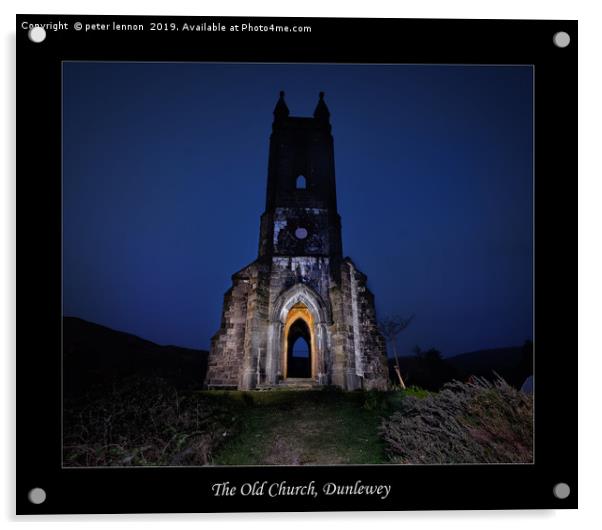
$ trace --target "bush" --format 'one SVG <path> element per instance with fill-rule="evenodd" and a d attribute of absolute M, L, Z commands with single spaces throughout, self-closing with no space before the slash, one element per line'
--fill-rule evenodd
<path fill-rule="evenodd" d="M 455 381 L 446 384 L 439 393 L 420 398 L 408 395 L 401 403 L 400 410 L 381 423 L 380 433 L 386 443 L 388 456 L 392 462 L 412 464 L 481 463 L 523 463 L 532 461 L 533 423 L 533 410 L 532 397 L 513 388 L 500 378 L 493 383 L 481 378 L 476 378 L 470 383 L 462 383 Z"/>
<path fill-rule="evenodd" d="M 109 389 L 97 389 L 94 393 L 75 400 L 66 400 L 64 405 L 64 438 L 63 457 L 65 466 L 203 465 L 210 462 L 212 452 L 231 432 L 234 419 L 232 413 L 212 400 L 190 392 L 182 394 L 162 379 L 133 377 L 125 380 Z"/>

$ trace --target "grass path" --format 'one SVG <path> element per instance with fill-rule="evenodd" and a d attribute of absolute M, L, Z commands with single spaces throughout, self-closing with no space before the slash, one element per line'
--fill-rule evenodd
<path fill-rule="evenodd" d="M 219 465 L 313 465 L 340 464 L 372 464 L 385 462 L 384 446 L 377 433 L 381 414 L 365 407 L 365 396 L 361 393 L 349 393 L 293 390 L 246 394 L 241 405 L 245 409 L 236 428 L 236 432 L 213 457 L 213 463 Z"/>

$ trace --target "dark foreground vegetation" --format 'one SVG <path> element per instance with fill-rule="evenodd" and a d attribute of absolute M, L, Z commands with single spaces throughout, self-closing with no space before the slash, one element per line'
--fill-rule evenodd
<path fill-rule="evenodd" d="M 66 466 L 213 465 L 281 465 L 411 463 L 531 462 L 532 458 L 532 398 L 501 381 L 495 384 L 481 380 L 468 384 L 457 382 L 447 385 L 438 394 L 412 388 L 387 392 L 344 392 L 333 389 L 299 391 L 279 390 L 260 392 L 214 391 L 194 391 L 180 392 L 160 379 L 131 378 L 103 393 L 65 401 L 64 430 L 64 462 Z"/>
<path fill-rule="evenodd" d="M 131 377 L 114 384 L 110 387 L 96 387 L 87 394 L 76 398 L 66 398 L 64 402 L 64 418 L 63 458 L 65 466 L 205 465 L 211 461 L 212 452 L 230 432 L 236 421 L 225 401 L 208 399 L 189 391 L 182 393 L 163 379 L 157 378 Z"/>
<path fill-rule="evenodd" d="M 421 399 L 409 397 L 403 400 L 398 410 L 382 422 L 380 432 L 387 444 L 387 452 L 392 462 L 415 464 L 478 463 L 524 463 L 533 461 L 533 397 L 517 390 L 500 378 L 494 384 L 479 377 L 469 383 L 454 382 L 446 384 L 440 392 L 431 394 Z"/>

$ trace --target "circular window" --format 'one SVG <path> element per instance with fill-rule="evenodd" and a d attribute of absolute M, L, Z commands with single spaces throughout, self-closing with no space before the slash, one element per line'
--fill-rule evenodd
<path fill-rule="evenodd" d="M 300 227 L 295 230 L 295 237 L 298 239 L 302 240 L 307 238 L 308 232 L 305 228 Z"/>

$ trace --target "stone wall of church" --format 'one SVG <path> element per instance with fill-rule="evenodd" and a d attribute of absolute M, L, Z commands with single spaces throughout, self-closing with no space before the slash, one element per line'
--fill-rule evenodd
<path fill-rule="evenodd" d="M 329 297 L 329 269 L 330 263 L 329 258 L 319 257 L 302 256 L 300 257 L 276 257 L 272 258 L 272 268 L 270 276 L 270 303 L 273 304 L 280 295 L 291 287 L 299 283 L 303 283 L 319 294 L 326 303 Z"/>
<path fill-rule="evenodd" d="M 355 276 L 354 282 L 357 295 L 358 331 L 361 342 L 359 350 L 361 354 L 361 371 L 363 379 L 362 387 L 368 390 L 373 389 L 386 390 L 389 384 L 386 343 L 384 338 L 378 329 L 377 318 L 373 293 L 367 288 L 367 276 L 356 269 L 350 260 L 348 261 L 350 276 Z"/>
<path fill-rule="evenodd" d="M 258 381 L 264 378 L 262 366 L 264 366 L 267 347 L 268 324 L 269 320 L 270 274 L 270 265 L 262 261 L 257 261 L 252 266 L 253 274 L 250 280 L 250 285 L 247 300 L 247 313 L 243 351 L 243 359 L 240 368 L 240 380 L 239 389 L 246 390 L 256 388 Z"/>
<path fill-rule="evenodd" d="M 349 258 L 332 264 L 328 258 L 304 256 L 300 257 L 273 257 L 270 262 L 258 260 L 233 276 L 233 286 L 225 295 L 220 329 L 212 339 L 207 380 L 208 387 L 235 387 L 241 389 L 256 388 L 258 381 L 262 384 L 278 384 L 282 376 L 280 364 L 281 352 L 275 347 L 269 348 L 270 326 L 275 329 L 273 310 L 281 296 L 295 285 L 302 284 L 318 294 L 328 310 L 329 319 L 322 323 L 326 334 L 320 362 L 320 372 L 325 374 L 320 383 L 336 385 L 348 390 L 359 389 L 386 389 L 388 385 L 385 342 L 378 330 L 374 305 L 374 298 L 367 286 L 367 277 L 357 270 Z M 272 344 L 280 345 L 277 338 Z M 271 350 L 273 357 L 267 358 Z M 337 269 L 333 275 L 332 266 Z"/>
<path fill-rule="evenodd" d="M 385 390 L 388 386 L 388 370 L 386 356 L 386 344 L 378 329 L 373 295 L 367 286 L 367 277 L 356 268 L 351 260 L 347 258 L 341 264 L 339 285 L 333 290 L 331 298 L 333 307 L 332 352 L 332 383 L 350 390 L 361 388 Z"/>
<path fill-rule="evenodd" d="M 238 388 L 240 384 L 241 369 L 244 360 L 245 340 L 249 314 L 248 310 L 249 294 L 252 289 L 253 281 L 257 276 L 257 269 L 253 264 L 233 275 L 232 279 L 233 285 L 224 295 L 224 299 L 220 329 L 212 338 L 208 362 L 208 369 L 206 379 L 206 384 L 209 388 L 218 387 Z"/>
<path fill-rule="evenodd" d="M 341 252 L 340 227 L 340 216 L 325 209 L 296 207 L 288 207 L 286 208 L 275 208 L 273 212 L 263 214 L 261 219 L 259 252 L 260 256 L 272 255 L 289 256 L 340 256 Z M 305 231 L 305 237 L 299 238 L 296 233 L 300 229 Z M 302 202 L 303 196 L 298 200 Z"/>

